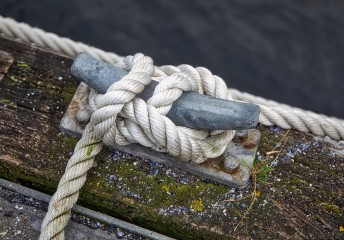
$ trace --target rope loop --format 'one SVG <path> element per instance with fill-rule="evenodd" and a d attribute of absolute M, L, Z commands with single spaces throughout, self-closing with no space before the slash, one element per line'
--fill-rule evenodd
<path fill-rule="evenodd" d="M 159 78 L 160 82 L 155 89 L 152 97 L 146 102 L 139 98 L 135 98 L 136 94 L 140 93 L 155 75 L 155 69 L 151 58 L 145 56 L 139 53 L 132 56 L 127 56 L 120 62 L 115 65 L 129 71 L 129 73 L 119 81 L 110 86 L 105 94 L 99 94 L 92 90 L 89 99 L 92 113 L 91 117 L 91 121 L 94 126 L 93 131 L 106 145 L 110 146 L 114 144 L 123 145 L 133 143 L 138 143 L 142 145 L 153 149 L 157 151 L 165 152 L 184 161 L 192 161 L 199 164 L 209 158 L 213 158 L 222 154 L 234 136 L 235 131 L 231 130 L 225 131 L 212 131 L 188 129 L 180 126 L 176 126 L 166 115 L 172 107 L 173 102 L 179 98 L 184 91 L 192 91 L 226 99 L 228 96 L 227 88 L 223 80 L 212 75 L 210 71 L 203 68 L 196 69 L 183 65 L 176 71 L 170 72 Z"/>
<path fill-rule="evenodd" d="M 154 67 L 152 59 L 141 54 L 137 54 L 123 58 L 117 55 L 50 33 L 23 23 L 19 23 L 10 18 L 5 18 L 0 15 L 0 34 L 22 41 L 55 50 L 73 57 L 79 52 L 86 52 L 94 57 L 130 71 L 122 80 L 110 86 L 103 96 L 91 90 L 90 99 L 90 107 L 93 112 L 90 121 L 86 127 L 82 137 L 75 147 L 73 155 L 68 162 L 65 172 L 60 181 L 56 193 L 52 196 L 47 213 L 42 223 L 40 240 L 64 239 L 64 229 L 68 222 L 72 208 L 79 196 L 79 191 L 85 183 L 87 171 L 93 166 L 95 156 L 102 150 L 102 141 L 108 145 L 115 143 L 121 145 L 133 142 L 158 150 L 164 151 L 185 161 L 201 162 L 208 158 L 215 157 L 221 154 L 234 135 L 234 131 L 204 131 L 175 126 L 166 116 L 174 101 L 185 91 L 192 91 L 220 98 L 254 103 L 259 104 L 261 111 L 259 122 L 266 126 L 276 125 L 285 129 L 294 128 L 300 131 L 312 133 L 319 136 L 327 135 L 332 138 L 338 140 L 344 140 L 344 120 L 315 113 L 279 103 L 233 89 L 229 93 L 225 83 L 220 77 L 212 75 L 210 71 L 204 68 L 194 68 L 189 65 Z M 139 93 L 150 83 L 152 77 L 161 82 L 155 90 L 154 95 L 146 102 L 134 96 Z"/>

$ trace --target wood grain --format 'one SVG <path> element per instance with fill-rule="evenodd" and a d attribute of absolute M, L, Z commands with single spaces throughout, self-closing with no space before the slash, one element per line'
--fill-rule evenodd
<path fill-rule="evenodd" d="M 242 193 L 244 198 L 252 193 L 252 187 L 234 192 L 228 187 L 200 179 L 182 171 L 164 166 L 155 167 L 147 160 L 134 158 L 128 155 L 117 156 L 115 152 L 104 149 L 96 159 L 96 166 L 89 171 L 86 183 L 80 195 L 80 204 L 179 239 L 340 239 L 339 226 L 344 225 L 344 162 L 342 145 L 292 130 L 288 132 L 277 128 L 259 126 L 262 138 L 259 148 L 261 158 L 268 159 L 269 163 L 279 160 L 279 164 L 257 185 L 260 196 L 235 233 L 233 230 L 251 202 L 249 197 L 228 202 L 234 193 Z M 68 72 L 73 59 L 54 52 L 0 37 L 0 73 L 2 77 L 0 84 L 0 177 L 23 184 L 50 194 L 54 192 L 60 177 L 78 139 L 60 133 L 59 124 L 79 82 Z M 171 175 L 170 171 L 177 173 L 183 177 Z M 196 202 L 198 211 L 192 211 Z"/>

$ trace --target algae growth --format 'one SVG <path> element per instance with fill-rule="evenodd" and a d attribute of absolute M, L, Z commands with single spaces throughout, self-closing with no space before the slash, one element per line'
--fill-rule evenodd
<path fill-rule="evenodd" d="M 339 238 L 338 226 L 343 222 L 343 159 L 333 154 L 326 145 L 325 141 L 317 139 L 305 134 L 292 131 L 286 136 L 286 141 L 281 141 L 286 131 L 272 127 L 260 127 L 262 138 L 257 159 L 268 159 L 259 169 L 263 169 L 262 181 L 258 182 L 254 190 L 252 183 L 245 189 L 236 189 L 209 181 L 195 176 L 180 169 L 155 163 L 147 159 L 137 158 L 127 154 L 105 149 L 96 157 L 96 166 L 89 171 L 86 183 L 81 192 L 78 203 L 179 239 L 227 239 L 231 237 L 235 239 L 281 239 L 284 235 L 296 239 L 328 239 Z M 23 153 L 17 150 L 15 157 L 19 164 L 8 161 L 0 161 L 0 175 L 7 179 L 19 182 L 48 193 L 53 193 L 78 140 L 60 133 L 58 126 L 60 120 L 75 91 L 76 83 L 55 80 L 61 75 L 49 70 L 36 71 L 35 67 L 17 66 L 11 68 L 10 76 L 14 76 L 19 82 L 8 80 L 8 84 L 25 88 L 29 92 L 42 90 L 39 100 L 44 104 L 53 92 L 60 103 L 48 102 L 58 110 L 45 113 L 47 125 L 39 129 L 41 136 L 28 136 L 29 147 Z M 257 199 L 250 210 L 252 192 Z M 68 75 L 63 75 L 63 79 L 68 79 Z M 28 121 L 28 127 L 34 127 Z M 90 149 L 85 154 L 92 154 Z M 272 171 L 268 166 L 274 166 Z"/>
<path fill-rule="evenodd" d="M 12 106 L 17 106 L 15 105 L 17 104 L 12 101 L 8 99 L 0 99 L 0 103 Z"/>

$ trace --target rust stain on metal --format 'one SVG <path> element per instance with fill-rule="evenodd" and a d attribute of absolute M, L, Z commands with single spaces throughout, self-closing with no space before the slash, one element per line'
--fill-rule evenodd
<path fill-rule="evenodd" d="M 126 146 L 115 145 L 114 148 L 142 157 L 148 158 L 154 161 L 178 167 L 182 167 L 185 170 L 202 177 L 228 185 L 241 188 L 246 186 L 250 177 L 250 173 L 260 137 L 259 130 L 252 129 L 247 130 L 247 134 L 238 134 L 238 141 L 229 143 L 225 153 L 216 158 L 209 159 L 200 164 L 189 163 L 183 162 L 177 159 L 162 153 L 157 152 L 153 152 L 153 150 L 133 144 Z M 60 124 L 61 130 L 75 136 L 81 136 L 85 126 L 78 121 L 76 115 L 80 109 L 89 109 L 88 98 L 91 89 L 85 84 L 81 83 L 78 88 Z M 240 164 L 234 169 L 227 169 L 224 167 L 225 161 L 225 157 L 229 153 L 236 156 L 240 160 Z"/>
<path fill-rule="evenodd" d="M 242 181 L 242 178 L 243 180 L 245 174 L 244 173 L 242 169 L 242 168 L 239 167 L 235 173 L 230 175 L 232 176 L 234 182 L 238 182 Z"/>
<path fill-rule="evenodd" d="M 243 142 L 243 147 L 246 149 L 252 149 L 256 147 L 257 147 L 257 135 L 255 134 L 251 131 L 249 131 L 248 134 L 247 138 L 245 142 Z"/>
<path fill-rule="evenodd" d="M 218 171 L 222 171 L 223 169 L 224 156 L 222 155 L 218 156 L 220 157 L 208 159 L 202 163 L 200 165 L 205 168 L 210 168 L 214 169 Z"/>
<path fill-rule="evenodd" d="M 230 170 L 226 169 L 223 165 L 222 170 L 223 172 L 234 175 L 235 174 L 237 174 L 240 169 L 240 164 L 239 166 L 232 170 Z"/>
<path fill-rule="evenodd" d="M 72 99 L 71 103 L 70 103 L 66 112 L 60 123 L 60 127 L 63 131 L 75 136 L 81 136 L 85 125 L 80 123 L 77 119 L 76 114 L 77 116 L 77 112 L 81 109 L 87 109 L 88 107 L 88 97 L 90 92 L 90 88 L 85 84 L 81 83 L 78 88 Z"/>
<path fill-rule="evenodd" d="M 240 168 L 240 166 L 232 170 L 229 170 L 224 167 L 224 163 L 225 159 L 224 154 L 223 154 L 216 158 L 212 158 L 208 159 L 199 165 L 205 168 L 210 168 L 214 170 L 221 171 L 230 174 L 234 174 L 238 172 Z"/>
<path fill-rule="evenodd" d="M 243 148 L 250 149 L 251 149 L 257 146 L 255 143 L 250 142 L 248 143 L 247 143 L 243 145 L 245 147 Z"/>

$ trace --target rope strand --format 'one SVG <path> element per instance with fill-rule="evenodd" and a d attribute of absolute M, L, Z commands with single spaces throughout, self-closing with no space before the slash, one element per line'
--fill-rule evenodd
<path fill-rule="evenodd" d="M 59 239 L 64 239 L 64 229 L 70 218 L 71 210 L 78 198 L 79 192 L 86 180 L 87 171 L 92 167 L 96 155 L 101 151 L 103 144 L 110 145 L 114 143 L 122 145 L 134 142 L 156 150 L 165 152 L 182 160 L 200 163 L 209 158 L 213 158 L 222 154 L 234 136 L 235 131 L 208 131 L 194 130 L 177 126 L 165 116 L 171 108 L 173 102 L 180 97 L 183 91 L 192 91 L 224 99 L 232 99 L 260 105 L 261 112 L 259 122 L 268 126 L 275 125 L 285 129 L 294 128 L 303 132 L 309 132 L 321 136 L 326 135 L 337 140 L 344 140 L 344 120 L 319 114 L 282 104 L 233 89 L 228 91 L 227 86 L 221 78 L 214 75 L 206 68 L 194 68 L 188 65 L 155 67 L 151 58 L 138 54 L 124 58 L 81 43 L 46 32 L 23 23 L 18 23 L 12 19 L 0 16 L 0 32 L 5 36 L 14 38 L 58 51 L 73 57 L 79 52 L 86 52 L 94 57 L 131 71 L 124 78 L 110 86 L 104 95 L 91 91 L 89 101 L 92 112 L 90 121 L 87 125 L 81 138 L 75 147 L 73 155 L 68 162 L 65 172 L 60 181 L 56 192 L 50 201 L 48 211 L 42 223 L 40 240 Z M 152 76 L 160 81 L 152 97 L 146 102 L 134 97 L 139 93 L 150 83 Z"/>
<path fill-rule="evenodd" d="M 344 120 L 292 107 L 288 105 L 269 100 L 233 89 L 229 92 L 234 98 L 232 99 L 247 102 L 257 104 L 261 107 L 261 115 L 258 123 L 269 126 L 275 125 L 285 129 L 295 128 L 300 131 L 307 132 L 320 136 L 326 135 L 335 140 L 344 140 Z M 56 51 L 61 52 L 73 58 L 78 52 L 86 52 L 92 56 L 111 64 L 117 63 L 123 58 L 113 53 L 106 52 L 97 48 L 89 46 L 83 43 L 74 41 L 68 38 L 60 37 L 55 34 L 46 32 L 38 28 L 32 27 L 24 23 L 19 23 L 12 19 L 0 16 L 0 32 L 7 37 L 16 38 L 22 41 L 35 44 L 41 47 L 49 48 Z M 189 65 L 182 65 L 177 68 L 173 66 L 163 66 L 156 69 L 154 76 L 157 77 L 169 75 L 173 73 L 183 71 L 196 78 L 201 74 L 207 75 L 207 69 L 201 69 L 199 73 Z M 210 91 L 221 91 L 223 86 L 218 85 L 217 89 Z M 220 78 L 216 76 L 213 78 L 217 79 Z"/>
<path fill-rule="evenodd" d="M 166 116 L 174 101 L 180 97 L 183 91 L 195 91 L 203 94 L 208 93 L 215 97 L 223 97 L 227 99 L 228 91 L 215 91 L 218 87 L 214 85 L 217 81 L 208 82 L 207 79 L 211 78 L 215 79 L 208 70 L 198 69 L 198 73 L 202 71 L 207 74 L 197 74 L 197 79 L 181 71 L 162 77 L 152 97 L 146 102 L 134 96 L 143 91 L 145 86 L 149 84 L 155 71 L 152 59 L 141 54 L 137 54 L 123 59 L 122 64 L 117 64 L 131 71 L 119 81 L 111 85 L 104 95 L 92 91 L 89 99 L 92 110 L 91 118 L 85 129 L 82 137 L 76 145 L 73 156 L 69 160 L 64 174 L 61 179 L 56 192 L 51 199 L 47 213 L 42 223 L 40 240 L 53 239 L 64 239 L 64 229 L 70 217 L 71 210 L 78 198 L 79 192 L 86 180 L 87 171 L 91 168 L 95 157 L 102 148 L 102 142 L 107 145 L 118 144 L 123 145 L 131 143 L 138 143 L 144 146 L 165 152 L 184 161 L 192 161 L 199 164 L 209 158 L 217 157 L 223 153 L 235 134 L 234 130 L 216 131 L 195 130 L 177 126 Z M 220 86 L 225 85 L 219 79 Z"/>

